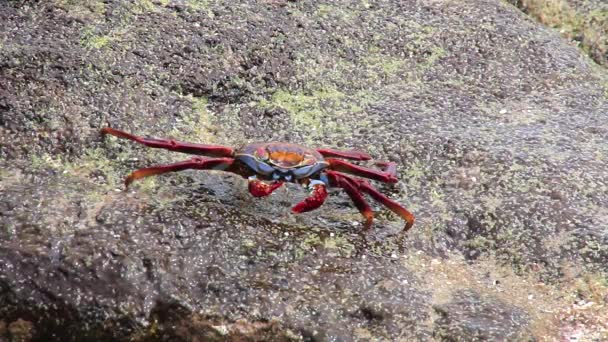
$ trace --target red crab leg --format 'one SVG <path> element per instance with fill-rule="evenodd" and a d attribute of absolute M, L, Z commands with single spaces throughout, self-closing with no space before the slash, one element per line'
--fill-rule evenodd
<path fill-rule="evenodd" d="M 276 182 L 268 183 L 258 180 L 254 178 L 249 178 L 249 185 L 248 189 L 252 196 L 257 197 L 262 197 L 270 195 L 276 189 L 283 185 L 283 182 L 280 181 Z"/>
<path fill-rule="evenodd" d="M 398 180 L 396 176 L 396 164 L 389 162 L 381 162 L 377 164 L 382 166 L 384 170 L 377 170 L 353 164 L 339 159 L 328 158 L 324 160 L 329 163 L 329 168 L 332 170 L 348 173 L 363 177 L 388 183 L 396 183 Z"/>
<path fill-rule="evenodd" d="M 352 178 L 348 177 L 338 172 L 327 170 L 326 173 L 330 182 L 330 185 L 344 189 L 351 199 L 357 208 L 366 220 L 365 224 L 365 228 L 368 229 L 370 228 L 373 221 L 374 214 L 371 208 L 368 203 L 357 188 L 356 184 L 352 182 Z"/>
<path fill-rule="evenodd" d="M 408 231 L 413 225 L 415 221 L 414 215 L 405 208 L 398 203 L 381 193 L 366 181 L 360 181 L 359 185 L 359 189 L 368 194 L 376 200 L 388 208 L 399 216 L 406 221 L 406 223 L 402 231 L 402 234 Z"/>
<path fill-rule="evenodd" d="M 313 190 L 310 196 L 295 205 L 291 208 L 292 212 L 297 213 L 301 213 L 310 211 L 316 209 L 322 205 L 327 197 L 327 192 L 325 183 L 320 182 L 313 185 Z"/>
<path fill-rule="evenodd" d="M 192 169 L 207 170 L 211 169 L 218 170 L 227 170 L 236 161 L 232 158 L 214 158 L 196 157 L 194 158 L 180 162 L 171 164 L 161 165 L 140 169 L 133 172 L 125 179 L 125 186 L 127 187 L 135 180 L 154 175 L 180 171 L 188 169 Z"/>
<path fill-rule="evenodd" d="M 362 198 L 360 191 L 362 191 L 368 194 L 377 201 L 382 204 L 405 220 L 406 224 L 402 232 L 403 234 L 412 227 L 415 221 L 414 215 L 398 203 L 387 197 L 372 186 L 367 181 L 353 178 L 339 172 L 328 170 L 326 172 L 332 184 L 344 188 L 348 192 L 348 185 L 344 187 L 344 184 L 349 184 L 354 188 L 349 191 L 355 191 Z M 351 196 L 355 204 L 359 208 L 358 200 Z M 359 209 L 366 218 L 368 218 L 368 222 L 371 223 L 368 217 L 361 209 Z"/>
<path fill-rule="evenodd" d="M 371 156 L 364 152 L 356 151 L 343 151 L 331 149 L 316 149 L 320 154 L 325 157 L 334 157 L 355 160 L 368 160 L 372 159 Z"/>
<path fill-rule="evenodd" d="M 149 147 L 156 148 L 160 148 L 178 152 L 215 157 L 232 157 L 234 151 L 232 148 L 218 145 L 208 145 L 178 141 L 170 139 L 144 138 L 122 131 L 107 127 L 101 130 L 101 134 L 110 134 L 122 138 L 132 140 Z"/>

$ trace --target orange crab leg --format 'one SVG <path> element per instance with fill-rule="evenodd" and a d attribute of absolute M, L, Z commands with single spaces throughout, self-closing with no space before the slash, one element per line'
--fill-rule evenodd
<path fill-rule="evenodd" d="M 382 204 L 405 220 L 406 224 L 402 232 L 403 234 L 412 227 L 415 221 L 414 215 L 398 203 L 387 197 L 381 193 L 367 182 L 368 181 L 353 178 L 343 173 L 329 170 L 327 170 L 326 173 L 331 185 L 343 188 L 347 192 L 361 213 L 366 219 L 366 227 L 370 227 L 373 216 L 373 212 L 363 197 L 361 191 L 368 194 L 377 201 Z"/>
<path fill-rule="evenodd" d="M 232 157 L 234 152 L 233 148 L 216 145 L 208 145 L 184 142 L 168 139 L 147 138 L 141 137 L 122 131 L 107 127 L 101 130 L 102 135 L 109 134 L 117 137 L 131 140 L 152 148 L 160 148 L 178 152 L 213 157 Z"/>
<path fill-rule="evenodd" d="M 407 232 L 413 225 L 415 221 L 414 215 L 405 208 L 398 203 L 381 193 L 366 181 L 361 181 L 359 184 L 359 189 L 364 192 L 370 195 L 375 200 L 379 202 L 398 215 L 407 222 L 402 231 L 402 233 Z"/>
<path fill-rule="evenodd" d="M 263 182 L 252 177 L 249 180 L 249 184 L 248 189 L 251 195 L 255 197 L 262 197 L 270 195 L 272 192 L 283 185 L 283 181 L 278 181 L 270 183 Z"/>
<path fill-rule="evenodd" d="M 318 152 L 324 157 L 334 157 L 347 159 L 354 160 L 359 160 L 363 161 L 372 159 L 371 156 L 366 153 L 358 151 L 343 151 L 331 149 L 317 149 L 317 153 Z"/>
<path fill-rule="evenodd" d="M 379 165 L 384 169 L 380 170 L 377 170 L 353 164 L 339 159 L 328 158 L 324 160 L 329 163 L 329 169 L 347 173 L 363 177 L 388 183 L 396 183 L 398 180 L 396 176 L 396 165 L 391 162 L 380 162 L 376 164 Z"/>
<path fill-rule="evenodd" d="M 128 187 L 135 180 L 150 176 L 189 169 L 210 170 L 209 169 L 231 171 L 229 169 L 233 164 L 235 160 L 232 158 L 214 158 L 197 157 L 181 162 L 171 164 L 161 165 L 140 169 L 133 172 L 125 179 L 125 187 Z"/>
<path fill-rule="evenodd" d="M 325 183 L 320 182 L 312 186 L 313 190 L 311 195 L 291 208 L 292 212 L 297 213 L 307 212 L 316 209 L 322 205 L 327 197 L 327 192 Z"/>

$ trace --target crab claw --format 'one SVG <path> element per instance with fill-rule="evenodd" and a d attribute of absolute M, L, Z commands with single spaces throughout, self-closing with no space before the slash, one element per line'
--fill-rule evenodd
<path fill-rule="evenodd" d="M 251 195 L 255 197 L 262 197 L 270 195 L 276 189 L 283 185 L 283 181 L 278 181 L 270 183 L 266 183 L 256 179 L 252 177 L 249 180 L 249 186 L 248 188 Z"/>
<path fill-rule="evenodd" d="M 309 186 L 313 188 L 311 195 L 291 208 L 291 211 L 295 213 L 300 213 L 310 211 L 316 209 L 323 204 L 327 196 L 327 192 L 325 183 L 318 181 L 311 181 L 311 183 Z"/>

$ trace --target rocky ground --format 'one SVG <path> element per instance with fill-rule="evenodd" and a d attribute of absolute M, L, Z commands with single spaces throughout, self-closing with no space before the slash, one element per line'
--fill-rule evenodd
<path fill-rule="evenodd" d="M 221 1 L 104 1 L 46 0 L 0 2 L 0 287 L 0 340 L 20 341 L 211 340 L 425 340 L 450 341 L 497 340 L 558 340 L 599 341 L 608 338 L 608 100 L 608 72 L 574 43 L 531 19 L 507 1 L 310 1 L 265 0 Z M 145 135 L 235 146 L 248 142 L 277 140 L 338 148 L 366 150 L 376 158 L 399 163 L 399 184 L 377 186 L 416 214 L 417 222 L 404 241 L 397 237 L 404 222 L 378 205 L 373 233 L 360 235 L 362 218 L 344 193 L 335 190 L 322 209 L 294 217 L 288 208 L 307 194 L 291 185 L 266 199 L 251 198 L 244 180 L 228 173 L 187 171 L 138 181 L 126 192 L 121 180 L 133 169 L 187 158 L 98 134 L 106 125 Z"/>
<path fill-rule="evenodd" d="M 559 31 L 561 35 L 569 40 L 574 44 L 578 46 L 596 62 L 604 67 L 608 67 L 608 2 L 601 0 L 507 0 L 538 21 Z"/>

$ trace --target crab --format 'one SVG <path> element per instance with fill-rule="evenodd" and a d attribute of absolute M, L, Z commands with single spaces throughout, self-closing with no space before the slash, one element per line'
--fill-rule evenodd
<path fill-rule="evenodd" d="M 372 159 L 367 153 L 356 151 L 347 151 L 331 149 L 315 149 L 291 143 L 281 142 L 265 142 L 248 144 L 236 149 L 231 147 L 184 142 L 168 139 L 148 138 L 134 135 L 114 128 L 107 127 L 100 130 L 103 135 L 108 134 L 121 138 L 128 139 L 152 148 L 159 148 L 198 156 L 180 162 L 143 168 L 135 171 L 126 177 L 125 182 L 126 189 L 135 180 L 150 176 L 190 169 L 227 171 L 242 176 L 248 180 L 248 190 L 253 197 L 266 197 L 287 182 L 300 184 L 311 191 L 309 196 L 291 208 L 292 213 L 303 213 L 319 208 L 328 196 L 327 187 L 342 188 L 348 195 L 365 219 L 365 231 L 370 230 L 374 215 L 363 194 L 367 194 L 406 221 L 402 234 L 413 226 L 415 219 L 414 215 L 401 205 L 380 192 L 364 179 L 353 177 L 357 176 L 386 183 L 395 183 L 399 180 L 396 175 L 396 162 L 375 162 L 376 168 L 365 167 L 348 161 L 368 161 Z"/>

